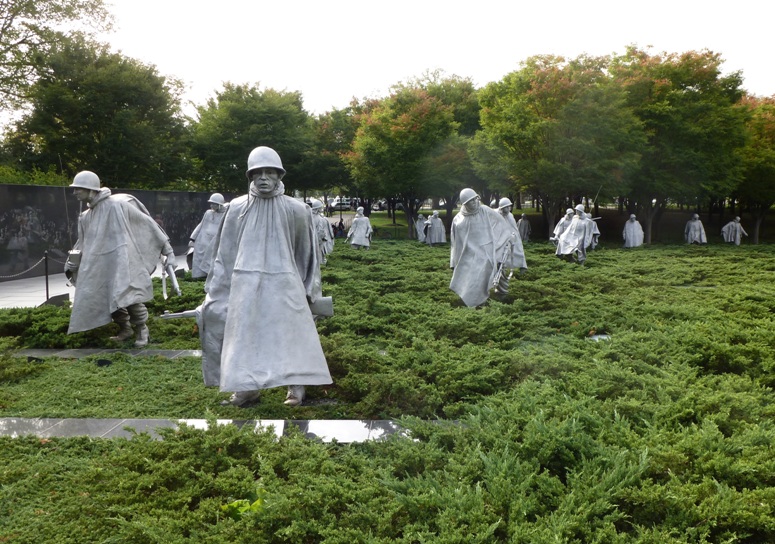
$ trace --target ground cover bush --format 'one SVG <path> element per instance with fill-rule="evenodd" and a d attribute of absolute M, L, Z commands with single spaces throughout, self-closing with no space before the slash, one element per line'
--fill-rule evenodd
<path fill-rule="evenodd" d="M 243 410 L 218 406 L 223 394 L 202 387 L 198 358 L 175 360 L 110 355 L 110 365 L 98 366 L 95 359 L 30 361 L 9 355 L 17 347 L 100 346 L 112 328 L 66 337 L 67 309 L 47 308 L 0 312 L 0 332 L 6 353 L 0 357 L 0 415 L 7 417 L 208 417 L 213 428 L 166 431 L 162 442 L 141 434 L 130 440 L 0 438 L 0 535 L 8 542 L 577 542 L 775 542 L 775 409 L 773 391 L 775 291 L 771 279 L 775 261 L 773 246 L 656 246 L 626 251 L 609 245 L 591 254 L 585 268 L 557 261 L 549 244 L 527 244 L 529 271 L 512 279 L 510 296 L 480 309 L 465 308 L 449 289 L 448 247 L 429 247 L 410 241 L 379 240 L 371 251 L 354 251 L 339 241 L 323 274 L 325 293 L 334 296 L 336 315 L 318 325 L 335 384 L 309 390 L 314 400 L 333 401 L 292 409 L 282 406 L 283 391 L 270 391 L 258 406 Z M 215 424 L 215 418 L 332 418 L 400 418 L 413 440 L 396 436 L 382 442 L 346 445 L 313 443 L 296 434 L 277 439 L 271 434 Z M 194 320 L 151 321 L 152 347 L 199 348 Z M 202 283 L 186 280 L 182 299 L 156 300 L 148 307 L 153 315 L 190 308 L 200 303 Z M 610 334 L 610 340 L 592 341 L 596 334 Z"/>

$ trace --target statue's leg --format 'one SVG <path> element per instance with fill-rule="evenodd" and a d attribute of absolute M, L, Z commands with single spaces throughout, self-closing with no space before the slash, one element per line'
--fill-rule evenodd
<path fill-rule="evenodd" d="M 110 337 L 111 341 L 122 342 L 134 336 L 134 332 L 130 323 L 130 317 L 126 308 L 120 308 L 111 314 L 113 321 L 119 325 L 119 331 L 117 335 Z"/>
<path fill-rule="evenodd" d="M 144 347 L 148 344 L 149 338 L 149 331 L 146 324 L 147 323 L 148 315 L 147 309 L 144 304 L 139 303 L 128 306 L 127 308 L 130 323 L 135 327 L 136 336 L 135 347 Z"/>

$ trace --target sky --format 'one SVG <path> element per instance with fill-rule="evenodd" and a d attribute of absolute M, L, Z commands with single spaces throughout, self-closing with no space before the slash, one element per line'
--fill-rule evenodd
<path fill-rule="evenodd" d="M 655 53 L 712 50 L 723 58 L 722 72 L 742 71 L 746 90 L 760 96 L 775 95 L 772 41 L 768 39 L 775 19 L 775 1 L 722 2 L 718 0 L 615 0 L 442 0 L 251 0 L 105 0 L 115 19 L 115 31 L 99 37 L 117 51 L 155 67 L 161 75 L 178 78 L 186 85 L 184 112 L 194 116 L 193 104 L 202 105 L 227 83 L 257 85 L 262 89 L 301 92 L 306 111 L 315 114 L 346 107 L 352 99 L 387 97 L 392 85 L 420 77 L 428 71 L 441 70 L 444 74 L 470 78 L 478 88 L 520 68 L 520 63 L 532 55 L 553 54 L 571 59 L 583 54 L 595 55 L 622 54 L 631 43 Z"/>

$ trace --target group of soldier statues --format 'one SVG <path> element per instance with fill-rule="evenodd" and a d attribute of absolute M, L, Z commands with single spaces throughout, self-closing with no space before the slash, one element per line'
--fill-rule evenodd
<path fill-rule="evenodd" d="M 192 278 L 204 278 L 204 301 L 197 309 L 161 317 L 196 317 L 200 336 L 204 384 L 232 394 L 223 404 L 245 407 L 258 401 L 261 390 L 287 386 L 285 404 L 296 407 L 304 402 L 307 386 L 331 384 L 332 380 L 315 324 L 316 318 L 334 315 L 332 300 L 322 294 L 321 269 L 334 247 L 334 233 L 321 201 L 313 199 L 309 205 L 286 195 L 282 180 L 286 172 L 277 151 L 262 145 L 252 150 L 247 159 L 248 193 L 227 203 L 221 194 L 213 192 L 208 201 L 210 206 L 190 236 L 189 261 Z M 127 194 L 113 194 L 92 171 L 78 172 L 70 186 L 84 209 L 78 217 L 78 239 L 65 262 L 65 274 L 76 287 L 68 333 L 85 331 L 115 322 L 119 331 L 111 339 L 120 343 L 134 339 L 134 347 L 145 347 L 149 341 L 147 302 L 153 298 L 152 274 L 161 259 L 165 273 L 175 276 L 175 256 L 167 235 L 140 201 Z M 469 308 L 483 305 L 493 292 L 497 297 L 507 294 L 513 270 L 527 270 L 523 241 L 528 242 L 532 229 L 525 213 L 516 221 L 508 197 L 486 207 L 472 188 L 460 191 L 460 211 L 452 220 L 450 232 L 451 288 Z M 594 220 L 580 203 L 558 222 L 551 237 L 559 257 L 584 264 L 587 250 L 596 247 L 600 233 Z M 445 226 L 436 210 L 427 220 L 421 214 L 415 224 L 418 240 L 432 246 L 446 243 Z M 352 247 L 369 249 L 373 230 L 362 208 L 358 208 L 346 237 Z M 643 230 L 633 214 L 623 228 L 624 247 L 637 247 L 643 243 Z M 705 232 L 697 214 L 685 226 L 687 243 L 706 243 Z M 738 244 L 745 234 L 738 217 L 722 229 L 725 241 Z"/>

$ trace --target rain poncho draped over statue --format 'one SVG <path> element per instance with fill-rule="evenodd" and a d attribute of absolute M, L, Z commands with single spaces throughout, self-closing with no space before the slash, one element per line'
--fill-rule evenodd
<path fill-rule="evenodd" d="M 638 247 L 642 245 L 644 241 L 644 232 L 641 225 L 633 213 L 625 224 L 623 230 L 624 247 L 627 248 Z"/>
<path fill-rule="evenodd" d="M 464 303 L 470 307 L 478 306 L 486 302 L 498 270 L 499 263 L 504 262 L 504 268 L 527 268 L 521 242 L 516 231 L 512 230 L 496 210 L 480 205 L 476 211 L 471 213 L 464 208 L 453 219 L 450 236 L 451 249 L 450 266 L 454 270 L 449 288 L 461 297 Z"/>
<path fill-rule="evenodd" d="M 73 277 L 77 285 L 74 296 L 68 334 L 93 329 L 113 322 L 111 314 L 121 308 L 149 301 L 154 297 L 151 276 L 166 245 L 166 253 L 172 253 L 166 234 L 151 216 L 143 204 L 133 196 L 126 194 L 111 195 L 110 188 L 102 188 L 96 193 L 87 210 L 80 215 L 78 227 L 78 240 L 73 249 L 81 250 L 80 265 Z"/>
<path fill-rule="evenodd" d="M 698 214 L 694 214 L 691 220 L 688 221 L 685 228 L 685 239 L 688 244 L 707 244 L 707 239 L 704 227 L 700 219 Z"/>
<path fill-rule="evenodd" d="M 284 185 L 280 182 L 271 194 L 260 194 L 252 182 L 249 195 L 234 199 L 230 205 L 218 236 L 216 256 L 211 273 L 205 285 L 206 297 L 201 310 L 204 379 L 207 386 L 219 385 L 221 390 L 230 392 L 251 391 L 286 385 L 320 385 L 332 382 L 309 305 L 321 296 L 321 290 L 317 243 L 312 213 L 307 205 L 284 195 Z"/>
<path fill-rule="evenodd" d="M 743 228 L 740 222 L 740 217 L 737 217 L 725 225 L 721 230 L 722 236 L 725 242 L 729 243 L 733 243 L 736 245 L 740 245 L 743 236 L 747 236 L 747 232 Z"/>
<path fill-rule="evenodd" d="M 195 278 L 201 278 L 206 277 L 210 270 L 214 256 L 212 246 L 224 215 L 225 207 L 222 207 L 220 211 L 210 209 L 205 212 L 201 221 L 194 230 L 190 236 L 194 249 L 191 274 Z"/>

